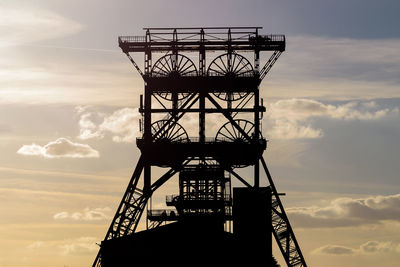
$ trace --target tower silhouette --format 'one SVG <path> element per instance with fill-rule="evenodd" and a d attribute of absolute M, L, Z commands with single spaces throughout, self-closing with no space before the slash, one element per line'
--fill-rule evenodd
<path fill-rule="evenodd" d="M 272 253 L 271 235 L 274 236 L 288 266 L 307 266 L 263 157 L 268 142 L 262 135 L 260 122 L 265 111 L 259 91 L 260 84 L 284 50 L 286 44 L 284 35 L 259 35 L 260 27 L 204 27 L 200 28 L 144 28 L 145 36 L 120 36 L 119 45 L 144 80 L 144 95 L 140 95 L 140 112 L 143 116 L 140 125 L 143 136 L 136 140 L 141 154 L 126 191 L 104 239 L 93 266 L 125 266 L 129 263 L 151 258 L 152 263 L 162 264 L 170 255 L 174 255 L 175 261 L 206 264 L 210 258 L 219 263 L 234 263 L 245 258 L 250 263 L 262 263 L 268 266 L 276 266 Z M 155 211 L 149 203 L 154 192 L 175 175 L 179 176 L 179 194 L 166 197 L 166 205 L 173 208 Z M 252 168 L 252 182 L 244 178 L 237 172 L 238 168 Z M 144 52 L 144 72 L 130 54 Z M 269 187 L 260 187 L 260 167 L 264 170 L 269 183 Z M 147 217 L 146 231 L 136 231 L 144 211 Z M 261 69 L 260 57 L 262 52 L 273 52 Z M 158 177 L 151 172 L 155 166 L 167 169 L 165 173 Z M 232 188 L 231 177 L 243 184 L 242 188 Z M 197 136 L 192 136 L 194 121 L 198 130 Z M 205 136 L 211 132 L 213 137 Z"/>

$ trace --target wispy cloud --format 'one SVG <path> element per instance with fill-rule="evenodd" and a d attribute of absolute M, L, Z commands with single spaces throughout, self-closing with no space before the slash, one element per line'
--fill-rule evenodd
<path fill-rule="evenodd" d="M 96 208 L 92 209 L 90 208 L 86 208 L 81 212 L 74 212 L 70 213 L 65 211 L 54 214 L 53 219 L 56 220 L 64 220 L 85 221 L 97 221 L 106 220 L 110 218 L 110 214 L 111 210 L 108 206 L 103 208 Z"/>
<path fill-rule="evenodd" d="M 42 156 L 46 158 L 98 158 L 100 154 L 98 151 L 86 144 L 75 143 L 65 138 L 60 138 L 43 146 L 35 144 L 27 145 L 23 145 L 17 152 L 18 154 L 30 156 Z"/>
<path fill-rule="evenodd" d="M 288 46 L 290 50 L 278 62 L 271 73 L 271 79 L 262 82 L 260 93 L 265 97 L 277 99 L 293 97 L 303 97 L 321 99 L 342 100 L 368 98 L 400 97 L 398 88 L 399 82 L 399 62 L 397 52 L 400 40 L 362 40 L 319 38 L 307 36 L 301 37 L 288 37 Z M 143 90 L 143 81 L 139 75 L 131 75 L 131 70 L 126 59 L 116 56 L 110 61 L 110 57 L 104 57 L 104 62 L 100 57 L 92 55 L 81 56 L 81 50 L 73 51 L 69 50 L 55 59 L 52 53 L 45 53 L 39 58 L 37 54 L 23 55 L 7 51 L 2 54 L 1 69 L 6 69 L 0 76 L 1 85 L 0 96 L 0 102 L 13 103 L 58 103 L 120 105 L 131 105 L 138 92 Z M 297 129 L 300 135 L 318 136 L 320 133 L 305 127 Z M 42 30 L 43 34 L 60 33 L 60 28 L 55 31 L 49 30 Z M 5 10 L 1 14 L 8 14 Z"/>
<path fill-rule="evenodd" d="M 27 246 L 27 249 L 32 251 L 32 250 L 36 253 L 42 253 L 49 250 L 62 255 L 67 256 L 65 255 L 82 254 L 91 254 L 98 250 L 99 247 L 96 244 L 97 239 L 94 237 L 87 236 L 89 237 L 83 237 L 73 238 L 62 240 L 40 241 L 36 241 Z"/>
<path fill-rule="evenodd" d="M 356 254 L 357 251 L 355 249 L 348 247 L 337 245 L 328 245 L 321 247 L 313 251 L 314 254 L 323 254 L 342 255 L 351 255 Z"/>
<path fill-rule="evenodd" d="M 358 248 L 354 248 L 338 245 L 326 245 L 316 249 L 311 252 L 314 254 L 320 254 L 337 255 L 341 256 L 348 255 L 366 254 L 387 253 L 400 253 L 400 243 L 396 242 L 367 241 L 366 243 L 361 244 Z"/>
<path fill-rule="evenodd" d="M 32 250 L 37 249 L 43 247 L 44 243 L 43 241 L 35 241 L 35 242 L 27 246 L 27 248 Z"/>
<path fill-rule="evenodd" d="M 71 240 L 59 246 L 61 248 L 62 252 L 63 255 L 78 254 L 83 254 L 92 253 L 96 251 L 98 251 L 99 247 L 96 244 L 97 239 L 93 237 L 82 237 L 72 240 Z"/>
<path fill-rule="evenodd" d="M 400 244 L 396 242 L 386 242 L 372 241 L 368 241 L 360 246 L 360 251 L 364 253 L 371 253 L 390 252 L 400 252 Z"/>
<path fill-rule="evenodd" d="M 351 102 L 336 105 L 323 103 L 312 99 L 301 99 L 293 98 L 278 101 L 269 105 L 267 115 L 268 122 L 271 126 L 266 134 L 275 139 L 294 139 L 317 138 L 323 137 L 324 133 L 322 129 L 316 128 L 312 125 L 312 119 L 325 117 L 326 118 L 341 120 L 361 120 L 365 121 L 372 120 L 376 120 L 391 115 L 399 115 L 399 108 L 390 109 L 386 108 L 381 108 L 374 102 Z"/>
<path fill-rule="evenodd" d="M 400 81 L 400 61 L 397 51 L 400 43 L 400 39 L 360 39 L 305 36 L 287 36 L 287 50 L 275 65 L 268 80 L 263 82 L 261 91 L 266 97 L 278 99 L 291 97 L 304 98 L 312 98 L 336 100 L 344 100 L 367 99 L 393 97 L 400 97 L 398 88 Z"/>
<path fill-rule="evenodd" d="M 82 30 L 83 26 L 76 22 L 51 11 L 32 7 L 14 7 L 9 5 L 1 4 L 0 7 L 0 46 L 6 46 L 22 44 L 42 40 L 56 38 L 76 33 Z"/>
<path fill-rule="evenodd" d="M 83 173 L 78 173 L 58 171 L 52 171 L 42 170 L 30 169 L 16 168 L 4 167 L 0 166 L 0 172 L 5 173 L 10 173 L 26 175 L 34 174 L 35 175 L 54 177 L 66 177 L 69 179 L 80 179 L 78 180 L 84 179 L 102 181 L 111 181 L 109 180 L 125 181 L 125 177 L 106 175 L 102 175 L 97 173 L 93 174 Z"/>
<path fill-rule="evenodd" d="M 340 198 L 333 200 L 327 207 L 305 207 L 289 208 L 287 211 L 291 219 L 295 222 L 297 227 L 314 228 L 337 227 L 346 227 L 364 225 L 379 224 L 384 221 L 400 221 L 400 194 L 395 195 L 381 196 L 374 196 L 356 199 L 348 198 Z"/>

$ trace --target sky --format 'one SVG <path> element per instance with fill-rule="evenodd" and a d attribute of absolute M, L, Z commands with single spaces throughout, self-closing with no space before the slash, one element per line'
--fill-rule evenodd
<path fill-rule="evenodd" d="M 143 90 L 143 81 L 124 54 L 118 48 L 117 37 L 121 35 L 143 35 L 142 27 L 261 26 L 264 34 L 286 34 L 287 48 L 259 87 L 267 110 L 262 121 L 263 134 L 269 141 L 264 155 L 278 190 L 286 193 L 282 200 L 304 255 L 309 266 L 397 266 L 400 259 L 400 163 L 400 59 L 399 2 L 394 0 L 308 0 L 288 1 L 229 0 L 211 1 L 171 0 L 167 1 L 43 0 L 2 0 L 0 4 L 0 207 L 0 266 L 87 266 L 91 264 L 98 250 L 97 244 L 103 239 L 139 156 L 135 141 L 138 135 L 138 96 Z M 178 183 L 176 177 L 161 188 L 153 200 L 153 207 L 163 207 L 164 195 L 176 192 Z M 282 258 L 274 245 L 275 255 L 284 267 Z M 269 59 L 269 53 L 261 55 L 264 63 Z M 212 129 L 215 125 L 209 122 L 206 126 Z M 137 56 L 138 64 L 142 66 L 141 57 Z"/>

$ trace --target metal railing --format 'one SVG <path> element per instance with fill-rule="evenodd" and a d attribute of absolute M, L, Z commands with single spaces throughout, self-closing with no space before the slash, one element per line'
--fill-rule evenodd
<path fill-rule="evenodd" d="M 146 36 L 120 36 L 118 39 L 119 43 L 136 42 L 146 42 Z"/>
<path fill-rule="evenodd" d="M 250 43 L 251 41 L 255 41 L 268 42 L 284 42 L 285 40 L 285 35 L 260 35 L 256 36 L 253 36 L 249 37 Z"/>
<path fill-rule="evenodd" d="M 175 210 L 158 209 L 154 210 L 148 210 L 147 212 L 147 216 L 151 216 L 169 217 L 177 217 L 178 215 L 176 210 Z"/>
<path fill-rule="evenodd" d="M 197 73 L 188 73 L 183 76 L 179 76 L 179 79 L 186 77 L 225 77 L 229 75 L 221 75 L 216 72 L 209 72 L 202 76 L 201 76 Z M 252 71 L 254 72 L 245 73 L 238 76 L 233 76 L 233 78 L 247 78 L 258 77 L 259 75 L 256 71 Z M 151 72 L 149 77 L 156 78 L 169 78 L 169 76 L 158 74 L 154 74 L 154 76 Z M 231 77 L 230 75 L 229 77 Z"/>
<path fill-rule="evenodd" d="M 263 138 L 262 139 L 247 141 L 249 140 L 234 140 L 227 138 L 218 138 L 218 141 L 216 138 L 212 137 L 206 137 L 204 140 L 204 144 L 228 143 L 251 144 L 263 144 L 267 142 L 267 140 Z M 173 140 L 166 139 L 158 140 L 153 141 L 153 143 L 166 144 L 179 144 L 196 143 L 200 143 L 200 137 L 189 137 L 189 138 Z M 136 138 L 137 142 L 143 142 L 145 138 L 140 137 Z"/>
<path fill-rule="evenodd" d="M 215 196 L 211 194 L 197 193 L 193 192 L 195 193 L 188 193 L 182 196 L 178 195 L 170 195 L 166 196 L 166 201 L 167 203 L 171 203 L 175 201 L 185 200 L 186 201 L 194 200 L 196 201 L 200 200 L 201 201 L 205 200 L 206 201 L 220 201 L 222 200 L 226 202 L 230 202 L 233 200 L 232 199 L 231 195 L 225 193 L 222 197 L 220 193 L 214 198 Z"/>
<path fill-rule="evenodd" d="M 254 41 L 263 42 L 285 42 L 285 35 L 273 35 L 275 34 L 267 35 L 260 35 L 256 36 L 251 34 L 248 35 L 243 35 L 239 37 L 233 37 L 231 41 L 240 40 L 249 40 L 250 42 Z M 127 43 L 146 42 L 146 36 L 119 36 L 118 39 L 119 43 Z M 178 41 L 200 41 L 201 34 L 197 33 L 189 37 L 184 38 L 179 38 Z M 173 38 L 163 38 L 156 35 L 152 35 L 151 42 L 157 42 L 173 41 Z M 221 37 L 216 37 L 211 34 L 204 34 L 207 36 L 202 41 L 204 42 L 221 41 Z M 183 32 L 179 34 L 184 34 Z"/>

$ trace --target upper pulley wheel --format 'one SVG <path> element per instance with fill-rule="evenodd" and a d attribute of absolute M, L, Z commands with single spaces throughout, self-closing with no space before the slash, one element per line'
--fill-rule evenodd
<path fill-rule="evenodd" d="M 212 61 L 209 66 L 207 72 L 207 76 L 214 76 L 237 77 L 250 77 L 254 76 L 254 70 L 252 64 L 243 56 L 239 54 L 235 53 L 227 53 L 219 56 Z M 235 101 L 244 97 L 249 93 L 243 92 L 215 92 L 214 95 L 220 99 L 228 101 Z"/>
<path fill-rule="evenodd" d="M 181 54 L 167 54 L 162 57 L 156 61 L 152 68 L 151 73 L 151 77 L 174 77 L 176 78 L 188 76 L 197 76 L 197 69 L 195 65 L 192 60 L 185 56 Z M 156 93 L 162 98 L 168 100 L 172 100 L 173 98 L 171 93 L 161 92 L 163 93 Z M 177 93 L 177 99 L 181 100 L 185 98 L 190 94 L 187 93 Z"/>

